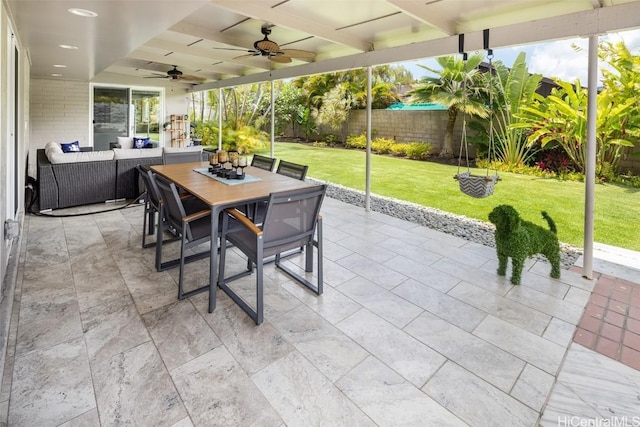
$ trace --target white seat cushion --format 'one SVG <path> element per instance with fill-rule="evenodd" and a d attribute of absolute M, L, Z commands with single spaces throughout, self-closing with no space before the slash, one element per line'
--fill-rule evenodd
<path fill-rule="evenodd" d="M 173 153 L 190 152 L 202 152 L 204 147 L 200 146 L 191 146 L 189 147 L 164 147 L 164 152 L 169 154 Z"/>
<path fill-rule="evenodd" d="M 120 146 L 120 148 L 125 149 L 132 149 L 133 147 L 133 137 L 117 137 L 117 141 Z"/>
<path fill-rule="evenodd" d="M 52 153 L 48 156 L 49 160 L 52 164 L 87 162 L 97 161 L 114 160 L 114 153 L 110 150 L 106 151 L 75 152 L 63 153 Z"/>
<path fill-rule="evenodd" d="M 115 159 L 122 159 L 141 158 L 158 157 L 162 157 L 162 148 L 154 148 L 134 149 L 130 149 L 114 148 L 113 150 Z"/>

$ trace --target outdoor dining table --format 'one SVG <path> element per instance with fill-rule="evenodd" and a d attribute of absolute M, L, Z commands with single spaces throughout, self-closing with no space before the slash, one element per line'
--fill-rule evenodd
<path fill-rule="evenodd" d="M 227 208 L 242 206 L 268 199 L 270 193 L 274 192 L 304 188 L 312 186 L 312 184 L 268 171 L 249 166 L 244 168 L 245 178 L 241 180 L 216 177 L 207 172 L 209 166 L 207 162 L 186 163 L 150 166 L 151 170 L 176 184 L 180 188 L 184 190 L 201 200 L 211 208 L 211 234 L 209 283 L 192 292 L 209 290 L 209 300 L 208 309 L 209 313 L 214 312 L 216 305 L 216 298 L 218 267 L 217 259 L 218 255 L 218 229 L 220 212 Z"/>

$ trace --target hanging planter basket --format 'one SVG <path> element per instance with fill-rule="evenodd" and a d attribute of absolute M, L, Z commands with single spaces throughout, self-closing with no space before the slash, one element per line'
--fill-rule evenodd
<path fill-rule="evenodd" d="M 459 173 L 453 177 L 459 182 L 460 191 L 468 195 L 477 198 L 483 198 L 493 194 L 495 185 L 499 179 L 497 175 L 493 176 L 483 176 L 473 175 L 468 172 L 463 173 Z"/>

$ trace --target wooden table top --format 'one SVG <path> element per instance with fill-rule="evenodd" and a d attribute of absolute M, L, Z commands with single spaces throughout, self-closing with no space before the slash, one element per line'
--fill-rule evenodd
<path fill-rule="evenodd" d="M 260 178 L 262 181 L 228 185 L 195 171 L 195 168 L 209 167 L 208 162 L 195 162 L 193 163 L 186 163 L 163 165 L 155 165 L 150 167 L 152 171 L 172 181 L 177 185 L 200 199 L 212 207 L 233 206 L 267 198 L 271 192 L 290 190 L 314 186 L 312 184 L 268 171 L 249 166 L 244 169 L 245 174 Z"/>

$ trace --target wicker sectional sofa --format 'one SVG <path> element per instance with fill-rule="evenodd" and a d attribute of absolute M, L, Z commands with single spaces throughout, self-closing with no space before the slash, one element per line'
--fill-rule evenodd
<path fill-rule="evenodd" d="M 110 157 L 108 152 L 66 153 L 62 156 L 77 156 L 78 162 L 70 157 L 59 163 L 55 162 L 55 156 L 48 156 L 45 149 L 37 149 L 37 175 L 39 210 L 43 211 L 123 199 L 134 199 L 140 195 L 143 190 L 140 186 L 136 169 L 137 164 L 148 166 L 162 164 L 164 156 L 178 155 L 184 156 L 183 152 L 177 154 L 175 149 L 168 149 L 156 148 L 139 150 L 135 149 L 129 150 L 116 148 Z M 201 159 L 206 160 L 208 154 L 199 148 L 198 154 Z M 143 152 L 144 157 L 136 157 L 135 152 Z M 194 153 L 192 152 L 190 161 L 193 161 Z M 53 164 L 50 158 L 54 160 Z"/>

